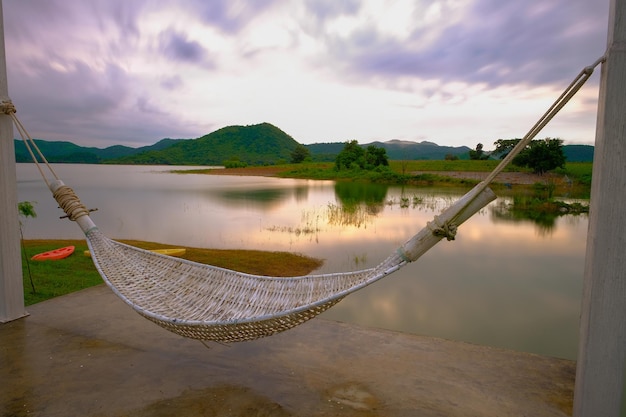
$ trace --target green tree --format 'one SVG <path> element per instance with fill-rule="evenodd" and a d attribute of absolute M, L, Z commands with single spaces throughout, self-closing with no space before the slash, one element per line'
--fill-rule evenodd
<path fill-rule="evenodd" d="M 497 156 L 501 159 L 505 158 L 521 139 L 518 138 L 514 139 L 499 139 L 494 143 L 495 149 L 492 153 L 492 155 Z"/>
<path fill-rule="evenodd" d="M 345 145 L 343 149 L 337 156 L 335 162 L 335 169 L 338 170 L 347 169 L 351 169 L 357 167 L 365 167 L 365 158 L 364 160 L 365 153 L 364 149 L 360 146 L 356 140 L 351 141 L 345 142 Z"/>
<path fill-rule="evenodd" d="M 301 144 L 298 144 L 292 152 L 291 155 L 291 159 L 292 163 L 300 163 L 310 158 L 310 153 L 308 148 Z"/>
<path fill-rule="evenodd" d="M 469 156 L 471 160 L 485 160 L 489 158 L 489 155 L 485 154 L 483 149 L 483 145 L 482 143 L 478 143 L 475 150 L 470 150 L 469 152 Z"/>
<path fill-rule="evenodd" d="M 371 169 L 380 166 L 388 166 L 389 164 L 388 159 L 385 148 L 374 146 L 376 145 L 369 145 L 366 150 L 365 154 L 366 168 Z"/>
<path fill-rule="evenodd" d="M 559 139 L 546 138 L 542 140 L 534 140 L 513 159 L 512 163 L 518 166 L 523 166 L 531 168 L 536 173 L 542 174 L 559 167 L 563 169 L 566 159 L 563 149 L 563 141 Z"/>
<path fill-rule="evenodd" d="M 513 159 L 512 163 L 518 166 L 531 168 L 534 172 L 542 174 L 558 167 L 563 167 L 566 161 L 566 158 L 563 149 L 563 140 L 556 138 L 546 138 L 539 140 L 533 140 Z M 493 144 L 497 147 L 493 153 L 499 155 L 501 159 L 507 156 L 518 143 L 522 139 L 500 139 Z"/>
<path fill-rule="evenodd" d="M 344 148 L 337 156 L 335 162 L 335 170 L 350 169 L 366 169 L 370 170 L 382 165 L 383 166 L 388 166 L 389 164 L 385 148 L 370 145 L 364 150 L 355 139 L 351 141 L 346 142 Z"/>

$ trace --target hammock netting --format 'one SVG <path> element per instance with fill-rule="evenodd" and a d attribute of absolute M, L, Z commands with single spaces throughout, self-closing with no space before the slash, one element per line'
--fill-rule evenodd
<path fill-rule="evenodd" d="M 111 240 L 102 233 L 90 218 L 89 211 L 71 189 L 61 181 L 16 116 L 13 104 L 9 101 L 2 102 L 2 111 L 11 117 L 40 173 L 67 217 L 78 224 L 85 234 L 94 264 L 105 282 L 118 296 L 141 315 L 172 332 L 190 338 L 223 342 L 238 342 L 268 336 L 291 328 L 313 318 L 342 300 L 345 296 L 386 276 L 417 259 L 443 238 L 454 240 L 457 227 L 496 198 L 488 186 L 494 179 L 562 108 L 590 77 L 595 67 L 605 60 L 603 56 L 591 66 L 584 68 L 564 92 L 515 147 L 482 182 L 435 218 L 375 268 L 351 272 L 283 278 L 252 275 L 155 253 Z M 48 168 L 49 176 L 42 171 L 42 163 Z M 49 181 L 50 174 L 55 179 Z"/>
<path fill-rule="evenodd" d="M 459 224 L 496 197 L 488 188 L 474 201 L 467 198 L 438 217 L 424 229 L 375 268 L 350 272 L 290 277 L 272 277 L 248 274 L 156 253 L 118 242 L 105 236 L 86 213 L 75 219 L 84 231 L 94 264 L 105 282 L 119 297 L 141 315 L 172 332 L 190 338 L 223 342 L 237 342 L 265 337 L 289 329 L 318 315 L 342 300 L 345 296 L 390 274 L 420 256 L 436 243 L 445 237 L 452 240 L 454 227 L 444 226 L 451 223 L 446 219 L 454 216 Z M 70 205 L 74 211 L 86 211 L 75 199 L 69 187 L 61 185 L 70 198 L 58 198 L 61 207 Z M 53 188 L 61 183 L 55 182 Z"/>

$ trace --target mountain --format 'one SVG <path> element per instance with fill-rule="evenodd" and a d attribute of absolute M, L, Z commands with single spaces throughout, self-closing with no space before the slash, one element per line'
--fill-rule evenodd
<path fill-rule="evenodd" d="M 159 150 L 164 149 L 183 139 L 173 139 L 165 138 L 153 145 L 135 148 L 120 145 L 116 145 L 102 149 L 94 147 L 83 147 L 67 141 L 47 141 L 38 139 L 34 139 L 35 143 L 49 162 L 56 163 L 101 163 L 111 159 L 135 154 L 151 150 Z M 27 150 L 25 144 L 20 140 L 14 140 L 16 158 L 16 162 L 33 162 Z"/>
<path fill-rule="evenodd" d="M 563 148 L 564 153 L 568 162 L 592 162 L 594 155 L 594 146 L 588 145 L 565 145 Z"/>
<path fill-rule="evenodd" d="M 228 126 L 196 139 L 177 142 L 163 150 L 151 150 L 112 160 L 113 163 L 144 164 L 186 165 L 221 165 L 228 160 L 240 161 L 250 165 L 267 165 L 290 161 L 292 152 L 298 144 L 293 138 L 278 128 L 268 123 L 262 123 L 257 125 L 239 126 Z"/>
<path fill-rule="evenodd" d="M 419 142 L 414 142 L 395 140 L 391 140 L 386 142 L 373 142 L 372 144 L 386 149 L 388 158 L 392 160 L 441 160 L 445 159 L 446 155 L 455 155 L 462 159 L 468 158 L 470 148 L 466 146 L 454 147 L 438 145 L 432 142 L 425 141 Z"/>
<path fill-rule="evenodd" d="M 163 139 L 153 145 L 136 148 L 118 145 L 102 149 L 93 147 L 81 147 L 70 142 L 35 140 L 37 145 L 50 162 L 140 164 L 197 165 L 223 165 L 225 161 L 239 161 L 251 165 L 266 165 L 290 161 L 293 150 L 298 146 L 298 142 L 277 127 L 266 122 L 257 125 L 239 126 L 228 126 L 196 139 Z M 449 154 L 463 159 L 468 159 L 470 148 L 466 146 L 453 147 L 441 146 L 429 141 L 416 142 L 397 140 L 391 140 L 384 142 L 378 141 L 367 144 L 359 145 L 365 148 L 371 145 L 384 148 L 390 160 L 443 160 Z M 314 161 L 334 161 L 336 157 L 344 148 L 346 142 L 304 144 Z M 592 162 L 594 147 L 587 145 L 565 145 L 563 149 L 568 162 Z M 21 141 L 15 140 L 16 162 L 31 162 L 30 157 Z"/>
<path fill-rule="evenodd" d="M 371 145 L 384 148 L 390 160 L 443 160 L 448 154 L 457 156 L 462 159 L 467 159 L 470 148 L 466 146 L 455 147 L 441 146 L 431 142 L 424 141 L 420 142 L 416 142 L 396 140 L 392 140 L 384 142 L 376 141 L 371 143 L 360 145 L 365 148 Z M 314 160 L 318 160 L 333 161 L 338 153 L 340 153 L 345 145 L 345 143 L 316 143 L 318 144 L 305 145 L 309 150 Z"/>

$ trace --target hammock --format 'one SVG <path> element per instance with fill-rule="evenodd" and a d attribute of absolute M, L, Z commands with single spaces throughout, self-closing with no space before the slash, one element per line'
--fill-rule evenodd
<path fill-rule="evenodd" d="M 141 315 L 168 330 L 185 337 L 222 342 L 237 342 L 256 339 L 284 331 L 311 319 L 336 304 L 349 294 L 375 282 L 417 259 L 443 238 L 454 240 L 457 227 L 497 197 L 487 186 L 540 131 L 581 87 L 604 57 L 591 66 L 586 67 L 528 133 L 484 180 L 438 216 L 376 267 L 359 271 L 283 278 L 252 275 L 155 253 L 109 239 L 98 228 L 92 220 L 87 209 L 73 191 L 61 181 L 15 115 L 15 108 L 10 101 L 3 102 L 2 111 L 11 117 L 49 189 L 69 219 L 76 222 L 85 234 L 93 262 L 104 281 L 114 293 Z M 44 174 L 41 163 L 49 169 L 49 175 Z"/>

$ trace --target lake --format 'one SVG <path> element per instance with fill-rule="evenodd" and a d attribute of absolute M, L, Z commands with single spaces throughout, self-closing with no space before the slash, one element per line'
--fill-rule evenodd
<path fill-rule="evenodd" d="M 297 252 L 324 260 L 324 265 L 316 273 L 336 272 L 373 267 L 427 224 L 433 217 L 463 194 L 464 190 L 393 186 L 326 181 L 168 173 L 174 166 L 52 165 L 65 183 L 73 188 L 87 207 L 99 209 L 90 216 L 105 234 L 115 239 L 135 239 L 206 248 L 234 248 Z M 502 213 L 508 199 L 499 198 L 460 227 L 455 241 L 442 241 L 420 259 L 388 277 L 348 297 L 320 317 L 328 319 L 576 360 L 586 237 L 588 220 L 586 215 L 565 215 L 548 222 L 515 219 Z M 17 164 L 18 200 L 34 202 L 37 218 L 22 219 L 25 238 L 84 238 L 78 226 L 58 217 L 62 215 L 33 164 Z"/>

